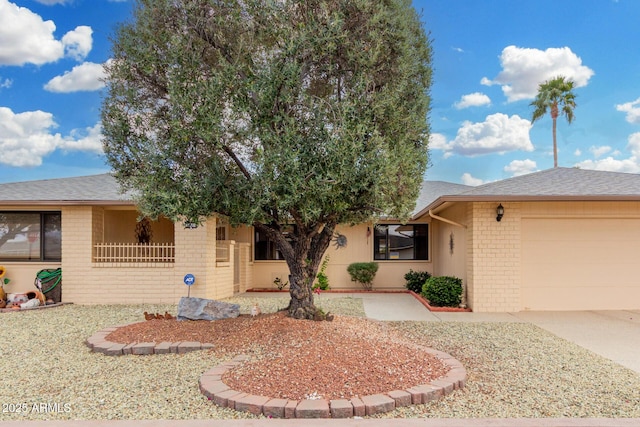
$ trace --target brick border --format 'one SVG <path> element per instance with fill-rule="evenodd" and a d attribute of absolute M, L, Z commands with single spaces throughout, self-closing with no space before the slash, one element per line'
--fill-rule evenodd
<path fill-rule="evenodd" d="M 467 379 L 466 369 L 459 361 L 448 354 L 437 350 L 426 348 L 426 352 L 433 355 L 449 366 L 450 370 L 445 376 L 426 384 L 417 385 L 404 390 L 394 390 L 384 393 L 346 399 L 328 400 L 324 399 L 300 401 L 254 395 L 230 389 L 222 380 L 224 373 L 250 359 L 247 355 L 238 355 L 230 361 L 215 366 L 202 374 L 198 381 L 200 391 L 211 401 L 219 406 L 273 418 L 345 418 L 378 414 L 391 411 L 399 407 L 428 403 L 465 387 Z M 180 354 L 192 351 L 211 349 L 214 344 L 195 342 L 156 342 L 124 344 L 107 341 L 105 336 L 125 325 L 103 328 L 88 338 L 85 343 L 94 352 L 98 352 L 109 356 L 165 354 L 169 353 Z"/>
<path fill-rule="evenodd" d="M 443 377 L 426 384 L 419 385 L 403 390 L 394 390 L 384 393 L 347 399 L 328 400 L 324 399 L 312 400 L 293 400 L 253 395 L 240 391 L 230 389 L 221 379 L 225 372 L 250 359 L 245 355 L 237 356 L 229 362 L 222 363 L 203 373 L 199 380 L 199 389 L 209 400 L 219 406 L 274 418 L 345 418 L 372 415 L 391 411 L 398 407 L 428 403 L 465 387 L 467 379 L 466 370 L 459 361 L 446 353 L 431 349 L 424 349 L 450 367 L 449 372 Z"/>
<path fill-rule="evenodd" d="M 132 354 L 137 355 L 166 354 L 170 353 L 181 354 L 193 351 L 202 350 L 212 349 L 214 344 L 189 341 L 175 342 L 162 342 L 158 343 L 152 342 L 147 342 L 126 344 L 111 342 L 106 340 L 107 335 L 125 325 L 111 327 L 105 328 L 95 333 L 84 342 L 94 352 L 98 352 L 110 356 L 116 356 Z"/>

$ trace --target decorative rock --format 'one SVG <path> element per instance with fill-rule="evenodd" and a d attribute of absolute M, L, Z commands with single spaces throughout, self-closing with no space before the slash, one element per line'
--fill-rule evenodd
<path fill-rule="evenodd" d="M 232 304 L 208 299 L 198 298 L 182 297 L 179 302 L 177 320 L 215 320 L 227 318 L 234 318 L 239 316 L 239 304 Z"/>

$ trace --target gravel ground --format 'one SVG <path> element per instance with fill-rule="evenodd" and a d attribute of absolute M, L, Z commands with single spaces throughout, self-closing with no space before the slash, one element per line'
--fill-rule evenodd
<path fill-rule="evenodd" d="M 83 342 L 87 337 L 104 327 L 141 321 L 143 311 L 176 313 L 174 305 L 104 306 L 70 306 L 13 313 L 1 313 L 4 342 L 0 349 L 0 357 L 3 379 L 0 383 L 0 420 L 75 419 L 217 419 L 250 418 L 251 415 L 217 407 L 206 400 L 198 390 L 197 382 L 201 373 L 222 361 L 205 352 L 194 352 L 181 355 L 128 356 L 110 357 L 90 352 Z M 466 388 L 432 404 L 398 409 L 383 416 L 390 417 L 640 417 L 640 375 L 528 324 L 481 324 L 400 322 L 393 324 L 399 334 L 421 342 L 425 345 L 450 353 L 466 366 L 469 378 Z M 337 314 L 363 315 L 362 301 L 355 297 L 320 300 L 320 307 Z M 287 297 L 258 300 L 263 313 L 286 307 Z M 255 301 L 250 298 L 236 298 L 229 301 L 242 304 L 241 312 L 248 313 Z"/>

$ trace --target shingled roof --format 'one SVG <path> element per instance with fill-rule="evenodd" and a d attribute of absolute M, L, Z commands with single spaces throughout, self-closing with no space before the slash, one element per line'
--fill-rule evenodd
<path fill-rule="evenodd" d="M 475 187 L 440 181 L 424 181 L 412 216 L 416 218 L 446 202 L 465 201 L 563 200 L 640 200 L 640 174 L 621 173 L 567 168 L 555 168 L 490 183 Z M 116 180 L 110 173 L 88 176 L 0 184 L 0 202 L 5 205 L 15 205 L 108 204 L 130 205 L 134 204 L 131 194 L 122 193 Z"/>
<path fill-rule="evenodd" d="M 98 175 L 30 181 L 0 184 L 0 201 L 6 205 L 39 205 L 112 204 L 130 205 L 134 203 L 129 194 L 123 194 L 120 190 L 119 184 L 111 174 L 102 174 Z"/>
<path fill-rule="evenodd" d="M 419 216 L 437 207 L 446 202 L 465 201 L 519 201 L 534 200 L 538 201 L 565 200 L 640 200 L 640 174 L 623 173 L 580 169 L 574 168 L 554 168 L 542 171 L 485 184 L 454 194 L 443 194 L 430 202 L 413 217 Z"/>
<path fill-rule="evenodd" d="M 423 181 L 413 214 L 414 216 L 425 207 L 440 197 L 446 195 L 455 195 L 474 188 L 470 186 L 442 181 Z"/>

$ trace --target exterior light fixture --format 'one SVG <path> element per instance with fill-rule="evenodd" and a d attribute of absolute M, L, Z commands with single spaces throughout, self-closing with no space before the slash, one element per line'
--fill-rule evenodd
<path fill-rule="evenodd" d="M 496 216 L 496 221 L 500 222 L 504 214 L 504 208 L 500 203 L 496 209 L 497 217 Z"/>
<path fill-rule="evenodd" d="M 197 223 L 193 222 L 185 222 L 184 224 L 184 228 L 187 229 L 196 229 L 198 227 Z"/>

